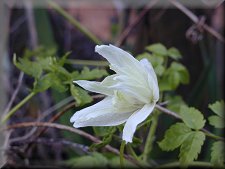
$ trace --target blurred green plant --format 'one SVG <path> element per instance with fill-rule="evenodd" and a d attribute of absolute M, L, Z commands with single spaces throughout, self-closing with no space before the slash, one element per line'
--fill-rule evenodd
<path fill-rule="evenodd" d="M 33 78 L 33 85 L 30 90 L 30 93 L 23 100 L 10 110 L 6 116 L 2 119 L 2 123 L 6 121 L 22 106 L 38 93 L 43 92 L 50 88 L 52 88 L 59 92 L 66 92 L 68 89 L 76 101 L 78 106 L 81 106 L 92 101 L 92 97 L 83 89 L 73 85 L 72 81 L 76 79 L 86 79 L 88 80 L 97 79 L 107 75 L 108 74 L 105 69 L 100 69 L 96 68 L 91 70 L 85 66 L 81 72 L 77 71 L 77 70 L 70 72 L 64 67 L 65 62 L 70 53 L 66 53 L 64 56 L 60 57 L 55 56 L 56 51 L 53 49 L 46 49 L 41 47 L 33 51 L 26 50 L 23 56 L 18 58 L 14 54 L 13 61 L 14 65 L 20 70 Z"/>
<path fill-rule="evenodd" d="M 161 167 L 153 157 L 155 146 L 157 146 L 163 151 L 172 151 L 179 148 L 179 161 L 172 164 L 163 164 L 164 167 L 174 165 L 184 167 L 191 165 L 202 166 L 213 166 L 224 167 L 224 140 L 223 138 L 202 128 L 207 124 L 205 115 L 199 110 L 193 107 L 189 107 L 182 97 L 176 94 L 177 88 L 182 84 L 188 84 L 190 80 L 188 71 L 184 65 L 179 62 L 182 58 L 181 54 L 176 48 L 172 47 L 168 49 L 160 43 L 156 43 L 146 47 L 144 53 L 140 54 L 136 57 L 139 60 L 146 58 L 151 62 L 158 78 L 160 93 L 160 102 L 165 104 L 165 108 L 158 108 L 143 122 L 137 127 L 138 133 L 134 136 L 132 145 L 129 143 L 125 145 L 118 134 L 122 132 L 123 124 L 118 126 L 110 127 L 92 127 L 94 135 L 102 140 L 100 143 L 91 144 L 89 148 L 90 154 L 80 156 L 76 156 L 65 162 L 66 165 L 73 167 L 117 167 L 120 165 L 123 167 L 133 167 L 133 163 L 128 162 L 128 159 L 124 160 L 125 152 L 129 153 L 129 157 L 136 161 L 140 166 L 149 167 Z M 30 90 L 30 94 L 26 97 L 17 105 L 9 111 L 3 122 L 10 118 L 16 111 L 36 94 L 47 90 L 51 88 L 61 92 L 69 91 L 76 101 L 77 105 L 82 106 L 93 101 L 92 97 L 83 89 L 73 85 L 72 81 L 84 79 L 87 80 L 98 79 L 109 74 L 105 70 L 97 68 L 90 70 L 87 66 L 80 71 L 76 70 L 71 72 L 66 69 L 65 63 L 71 63 L 71 60 L 68 59 L 69 53 L 61 57 L 55 57 L 55 50 L 49 50 L 42 48 L 33 51 L 27 50 L 23 57 L 17 58 L 15 55 L 13 60 L 16 67 L 33 78 L 33 85 Z M 224 129 L 224 101 L 218 101 L 209 105 L 209 109 L 216 114 L 208 117 L 209 124 L 216 128 Z M 164 137 L 160 142 L 158 136 L 162 131 L 158 134 L 159 124 L 159 117 L 163 112 L 169 114 L 178 118 L 182 122 L 172 122 L 165 132 Z M 211 138 L 216 141 L 211 145 L 211 158 L 210 162 L 196 161 L 207 138 Z M 111 153 L 108 154 L 96 153 L 109 144 L 115 145 L 117 148 L 120 143 L 120 157 Z M 91 62 L 87 61 L 87 65 L 96 64 L 96 62 Z M 81 64 L 86 65 L 85 60 Z M 76 60 L 72 62 L 76 65 Z M 104 61 L 104 66 L 108 65 Z M 168 124 L 166 121 L 164 124 Z"/>

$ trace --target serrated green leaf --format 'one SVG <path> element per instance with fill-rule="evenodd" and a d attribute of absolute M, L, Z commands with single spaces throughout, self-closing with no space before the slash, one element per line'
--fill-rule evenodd
<path fill-rule="evenodd" d="M 192 131 L 185 140 L 182 144 L 180 148 L 179 159 L 181 166 L 187 167 L 186 166 L 190 163 L 198 158 L 198 154 L 201 152 L 201 148 L 204 142 L 205 138 L 205 136 L 203 132 L 199 131 Z"/>
<path fill-rule="evenodd" d="M 14 55 L 13 61 L 15 66 L 26 74 L 27 74 L 37 79 L 38 78 L 41 76 L 42 72 L 42 70 L 39 64 L 36 62 L 31 61 L 26 58 L 18 58 L 18 63 L 16 60 L 16 55 Z"/>
<path fill-rule="evenodd" d="M 159 83 L 160 91 L 163 91 L 174 90 L 178 87 L 180 83 L 184 84 L 188 84 L 189 82 L 189 74 L 186 68 L 181 64 L 176 62 L 172 62 L 172 63 L 168 69 L 163 72 L 165 72 L 162 77 L 162 79 L 159 79 Z"/>
<path fill-rule="evenodd" d="M 96 152 L 92 153 L 91 155 L 87 155 L 71 159 L 65 162 L 66 165 L 77 168 L 90 168 L 88 167 L 93 168 L 99 167 L 103 168 L 106 167 L 108 163 L 108 159 L 101 154 Z"/>
<path fill-rule="evenodd" d="M 209 108 L 216 114 L 221 117 L 224 118 L 224 101 L 223 100 L 221 101 L 216 101 L 215 103 L 211 104 L 209 104 Z"/>
<path fill-rule="evenodd" d="M 209 120 L 209 124 L 210 124 L 216 128 L 224 128 L 225 127 L 224 120 L 224 119 L 219 116 L 214 115 L 212 116 L 211 116 L 207 119 Z"/>
<path fill-rule="evenodd" d="M 100 69 L 96 68 L 91 70 L 87 67 L 84 67 L 80 74 L 72 80 L 91 80 L 101 78 L 108 75 L 107 71 L 103 69 Z"/>
<path fill-rule="evenodd" d="M 41 68 L 44 70 L 50 71 L 51 69 L 51 65 L 55 64 L 54 63 L 54 58 L 52 57 L 44 57 L 46 58 L 39 57 L 41 58 L 37 58 L 37 60 Z"/>
<path fill-rule="evenodd" d="M 153 44 L 146 47 L 146 51 L 147 50 L 151 52 L 162 56 L 166 56 L 167 54 L 167 50 L 165 46 L 160 43 L 155 43 L 157 44 Z"/>
<path fill-rule="evenodd" d="M 72 84 L 70 86 L 70 90 L 71 94 L 74 98 L 79 106 L 81 106 L 88 103 L 92 102 L 93 99 L 92 98 L 87 92 L 79 87 L 77 87 Z"/>
<path fill-rule="evenodd" d="M 50 78 L 51 75 L 49 74 L 47 74 L 41 77 L 41 78 L 36 80 L 35 84 L 34 82 L 34 87 L 33 91 L 36 93 L 45 91 L 46 90 L 50 87 L 51 87 L 53 81 L 50 80 L 51 76 Z"/>
<path fill-rule="evenodd" d="M 177 60 L 181 58 L 181 54 L 180 54 L 179 50 L 175 49 L 177 48 L 172 47 L 168 49 L 168 56 L 174 59 L 175 60 Z"/>
<path fill-rule="evenodd" d="M 193 129 L 198 130 L 204 127 L 205 123 L 204 117 L 203 117 L 202 113 L 198 110 L 192 107 L 182 106 L 180 111 L 180 115 L 185 124 L 189 127 Z"/>
<path fill-rule="evenodd" d="M 224 155 L 224 142 L 220 141 L 216 141 L 218 142 L 214 142 L 211 149 L 211 162 L 214 166 L 219 167 L 224 167 L 225 158 Z"/>
<path fill-rule="evenodd" d="M 175 149 L 180 146 L 189 135 L 189 134 L 191 131 L 191 129 L 187 127 L 184 123 L 177 123 L 173 125 L 166 131 L 166 132 L 162 141 L 158 143 L 160 148 L 165 151 L 170 151 Z"/>

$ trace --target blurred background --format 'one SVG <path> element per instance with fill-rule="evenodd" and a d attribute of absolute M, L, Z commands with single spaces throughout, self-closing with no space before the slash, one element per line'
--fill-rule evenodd
<path fill-rule="evenodd" d="M 24 75 L 13 65 L 13 53 L 19 57 L 23 56 L 27 49 L 34 50 L 41 46 L 46 49 L 55 50 L 57 55 L 61 56 L 69 51 L 71 52 L 69 59 L 74 60 L 73 64 L 64 65 L 70 69 L 75 69 L 79 70 L 91 60 L 96 61 L 103 61 L 102 57 L 94 52 L 94 48 L 97 43 L 109 44 L 113 44 L 131 52 L 135 56 L 143 52 L 148 44 L 161 43 L 167 47 L 175 47 L 181 52 L 182 56 L 181 63 L 185 65 L 189 71 L 190 75 L 190 83 L 179 87 L 177 93 L 182 96 L 189 106 L 194 106 L 206 114 L 209 113 L 208 104 L 224 98 L 224 1 L 216 1 L 212 5 L 211 1 L 202 0 L 197 4 L 189 4 L 178 1 L 168 1 L 165 3 L 156 0 L 148 1 L 138 4 L 129 1 L 115 0 L 105 2 L 101 1 L 82 1 L 71 0 L 67 2 L 57 1 L 48 1 L 38 4 L 33 1 L 22 1 L 18 5 L 18 1 L 8 1 L 0 0 L 0 78 L 1 82 L 0 89 L 0 107 L 1 113 L 5 111 L 6 106 L 18 85 L 20 78 L 22 80 L 20 89 L 13 103 L 14 106 L 26 96 L 32 83 L 30 77 Z M 22 166 L 27 163 L 35 165 L 51 166 L 60 161 L 66 160 L 73 156 L 77 156 L 80 152 L 73 151 L 57 142 L 53 144 L 49 145 L 43 143 L 36 144 L 25 153 L 20 146 L 15 141 L 6 152 L 10 160 L 9 163 L 14 166 Z M 39 94 L 23 107 L 9 120 L 9 124 L 13 124 L 18 122 L 33 121 L 38 118 L 41 114 L 57 103 L 68 97 L 68 93 L 59 93 L 53 90 L 47 91 Z M 44 135 L 45 137 L 54 139 L 61 138 L 69 138 L 73 142 L 90 144 L 90 142 L 77 136 L 71 136 L 71 134 L 64 132 L 60 132 L 54 129 L 48 129 Z M 75 109 L 69 111 L 58 119 L 59 123 L 70 125 L 69 119 Z M 22 129 L 12 133 L 8 137 L 12 139 L 27 134 L 30 129 Z M 166 154 L 161 157 L 156 154 L 156 158 L 160 159 L 169 158 L 173 159 L 173 155 Z M 96 37 L 91 37 L 82 29 L 83 27 Z M 207 153 L 201 157 L 205 159 L 210 158 Z M 89 65 L 90 69 L 100 65 Z M 46 119 L 52 118 L 50 114 Z M 71 21 L 70 17 L 76 21 Z"/>

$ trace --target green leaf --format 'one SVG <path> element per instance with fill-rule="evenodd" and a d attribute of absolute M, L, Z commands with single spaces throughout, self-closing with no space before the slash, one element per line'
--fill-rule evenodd
<path fill-rule="evenodd" d="M 14 55 L 13 60 L 13 62 L 15 66 L 26 74 L 27 74 L 37 79 L 38 78 L 41 76 L 42 72 L 42 70 L 40 64 L 39 64 L 36 62 L 31 61 L 26 58 L 18 58 L 18 63 L 16 60 L 16 55 Z"/>
<path fill-rule="evenodd" d="M 161 149 L 165 151 L 170 151 L 175 149 L 180 146 L 189 135 L 189 134 L 191 131 L 191 129 L 187 127 L 184 123 L 177 123 L 173 125 L 166 131 L 164 138 L 161 142 L 158 143 Z"/>
<path fill-rule="evenodd" d="M 120 157 L 119 156 L 117 157 L 113 157 L 113 158 L 109 160 L 109 168 L 120 168 Z M 129 161 L 125 159 L 124 160 L 124 168 L 136 168 L 138 167 Z"/>
<path fill-rule="evenodd" d="M 199 131 L 192 131 L 182 144 L 180 148 L 179 160 L 181 165 L 185 167 L 190 163 L 198 158 L 198 154 L 201 152 L 201 148 L 204 142 L 205 138 L 205 136 L 203 132 Z"/>
<path fill-rule="evenodd" d="M 180 115 L 185 124 L 189 127 L 193 129 L 198 130 L 204 127 L 205 123 L 204 117 L 203 117 L 202 113 L 198 110 L 192 107 L 182 106 L 180 111 Z"/>
<path fill-rule="evenodd" d="M 225 127 L 224 120 L 224 119 L 219 116 L 214 115 L 212 116 L 211 116 L 207 119 L 209 120 L 209 124 L 210 124 L 216 128 L 224 128 Z"/>
<path fill-rule="evenodd" d="M 225 158 L 224 155 L 224 142 L 220 141 L 216 141 L 218 142 L 214 142 L 211 149 L 211 162 L 214 166 L 219 167 L 224 167 L 224 161 L 225 163 L 224 158 Z"/>
<path fill-rule="evenodd" d="M 158 55 L 165 56 L 167 55 L 167 50 L 165 46 L 160 43 L 155 43 L 157 44 L 153 44 L 146 47 L 146 51 L 147 50 Z"/>
<path fill-rule="evenodd" d="M 116 131 L 116 127 L 114 126 L 111 127 L 107 126 L 102 126 L 100 127 L 93 127 L 93 129 L 96 135 L 99 136 L 103 136 L 107 135 L 111 133 L 111 134 L 115 132 Z"/>
<path fill-rule="evenodd" d="M 175 60 L 177 60 L 181 58 L 181 54 L 180 54 L 179 50 L 175 49 L 177 48 L 171 47 L 172 48 L 168 49 L 168 56 L 174 59 Z"/>
<path fill-rule="evenodd" d="M 79 75 L 74 79 L 72 80 L 91 80 L 101 78 L 108 75 L 109 74 L 105 71 L 107 70 L 101 69 L 96 68 L 91 70 L 87 67 L 84 67 L 80 74 L 81 75 Z"/>
<path fill-rule="evenodd" d="M 173 72 L 178 72 L 179 74 L 180 82 L 184 84 L 188 84 L 189 82 L 189 74 L 186 68 L 181 64 L 176 62 L 172 62 L 171 67 L 170 65 L 170 70 Z"/>
<path fill-rule="evenodd" d="M 209 107 L 214 113 L 223 118 L 224 118 L 224 101 L 222 100 L 223 101 L 218 101 L 213 104 L 210 104 Z"/>
<path fill-rule="evenodd" d="M 95 152 L 93 153 L 91 154 L 93 155 L 87 155 L 71 159 L 67 161 L 66 160 L 66 165 L 77 168 L 90 168 L 88 167 L 93 168 L 99 167 L 103 168 L 106 167 L 108 163 L 108 159 L 105 157 L 100 153 Z"/>
<path fill-rule="evenodd" d="M 46 90 L 51 86 L 53 81 L 49 80 L 51 79 L 50 75 L 51 76 L 50 74 L 47 74 L 41 77 L 41 78 L 36 80 L 35 84 L 34 82 L 34 87 L 33 91 L 36 93 L 45 91 Z"/>
<path fill-rule="evenodd" d="M 92 102 L 93 99 L 92 98 L 87 92 L 79 87 L 77 87 L 72 84 L 70 86 L 70 90 L 71 94 L 74 98 L 79 106 L 81 106 L 88 103 Z"/>
<path fill-rule="evenodd" d="M 186 68 L 181 64 L 176 62 L 172 62 L 172 64 L 170 66 L 165 72 L 162 77 L 163 78 L 159 80 L 159 85 L 160 91 L 163 91 L 174 90 L 178 87 L 180 83 L 184 84 L 188 84 L 189 82 L 189 74 Z"/>

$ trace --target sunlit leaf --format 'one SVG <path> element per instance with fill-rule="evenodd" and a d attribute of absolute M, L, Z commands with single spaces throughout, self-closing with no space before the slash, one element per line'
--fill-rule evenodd
<path fill-rule="evenodd" d="M 90 95 L 89 96 L 87 92 L 79 87 L 75 86 L 72 84 L 70 86 L 70 90 L 71 94 L 74 98 L 76 101 L 78 105 L 83 105 L 89 103 L 93 100 L 91 96 Z"/>
<path fill-rule="evenodd" d="M 158 143 L 161 149 L 165 151 L 170 151 L 175 149 L 180 146 L 189 135 L 189 134 L 191 131 L 191 129 L 187 127 L 184 123 L 177 123 L 173 125 L 166 131 L 164 138 L 161 142 Z"/>
<path fill-rule="evenodd" d="M 225 167 L 224 164 L 225 161 L 224 160 L 225 156 L 224 158 L 224 142 L 220 141 L 216 141 L 218 142 L 214 142 L 211 149 L 211 162 L 214 166 L 219 167 L 223 167 L 223 168 Z"/>
<path fill-rule="evenodd" d="M 222 100 L 223 101 L 218 101 L 213 104 L 210 104 L 209 107 L 214 113 L 221 117 L 224 117 L 224 101 Z"/>
<path fill-rule="evenodd" d="M 168 49 L 168 56 L 174 59 L 175 60 L 177 60 L 181 58 L 181 54 L 180 54 L 179 50 L 175 49 L 177 48 L 172 47 Z"/>
<path fill-rule="evenodd" d="M 189 163 L 197 159 L 198 158 L 198 154 L 201 152 L 201 148 L 205 140 L 205 136 L 203 132 L 199 131 L 192 131 L 182 144 L 180 148 L 179 160 L 181 165 L 182 166 L 186 167 Z"/>
<path fill-rule="evenodd" d="M 165 46 L 160 43 L 155 43 L 157 44 L 153 44 L 146 47 L 146 51 L 147 50 L 151 52 L 159 55 L 166 56 L 167 54 L 167 50 Z"/>
<path fill-rule="evenodd" d="M 212 115 L 214 116 L 211 116 L 207 119 L 209 120 L 209 124 L 210 124 L 216 128 L 224 128 L 225 126 L 225 124 L 223 123 L 225 123 L 223 118 L 219 117 L 221 116 Z"/>
<path fill-rule="evenodd" d="M 193 129 L 197 129 L 196 130 L 203 128 L 205 124 L 205 121 L 203 116 L 202 113 L 198 110 L 192 107 L 182 106 L 180 111 L 180 115 L 185 124 L 189 127 Z"/>

